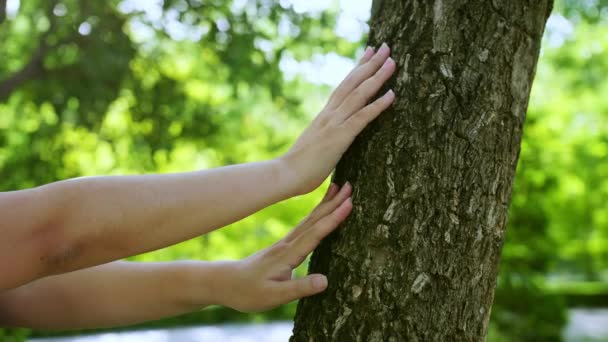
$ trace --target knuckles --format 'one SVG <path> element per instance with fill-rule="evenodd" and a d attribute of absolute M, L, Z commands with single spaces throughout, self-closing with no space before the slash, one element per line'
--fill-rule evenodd
<path fill-rule="evenodd" d="M 365 84 L 364 82 L 363 84 L 352 91 L 351 96 L 354 98 L 362 98 L 365 93 L 363 89 L 363 88 Z"/>
<path fill-rule="evenodd" d="M 270 256 L 275 257 L 281 257 L 285 255 L 292 247 L 291 243 L 283 240 L 280 240 L 280 241 L 270 248 L 269 253 Z"/>

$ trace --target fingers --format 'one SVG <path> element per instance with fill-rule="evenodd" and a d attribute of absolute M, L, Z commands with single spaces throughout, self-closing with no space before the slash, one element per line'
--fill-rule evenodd
<path fill-rule="evenodd" d="M 357 135 L 372 121 L 382 112 L 388 108 L 393 102 L 395 98 L 395 94 L 391 89 L 380 98 L 379 98 L 356 113 L 351 116 L 345 123 L 345 125 L 349 126 L 349 130 Z"/>
<path fill-rule="evenodd" d="M 373 77 L 367 79 L 362 84 L 349 94 L 342 104 L 338 107 L 337 111 L 343 118 L 344 121 L 352 114 L 362 109 L 368 102 L 371 97 L 376 94 L 383 85 L 393 74 L 396 68 L 396 64 L 392 58 L 388 58 L 379 70 L 377 70 Z"/>
<path fill-rule="evenodd" d="M 276 283 L 276 292 L 277 292 L 282 305 L 283 304 L 305 297 L 310 296 L 322 292 L 326 289 L 328 284 L 327 279 L 324 275 L 318 274 L 312 274 L 305 277 L 288 281 Z"/>
<path fill-rule="evenodd" d="M 371 59 L 372 56 L 373 58 L 374 52 L 373 48 L 368 46 L 365 50 L 358 64 L 359 66 L 365 63 Z"/>
<path fill-rule="evenodd" d="M 364 64 L 370 60 L 374 55 L 374 49 L 368 46 L 365 50 L 363 55 L 360 60 L 358 64 L 345 78 L 332 94 L 328 102 L 328 106 L 333 108 L 337 107 L 345 96 L 344 93 L 344 89 L 345 83 L 353 77 L 352 75 L 356 72 L 358 67 Z"/>
<path fill-rule="evenodd" d="M 314 224 L 320 219 L 328 215 L 333 211 L 352 194 L 352 185 L 347 181 L 342 187 L 337 195 L 330 201 L 325 204 L 318 206 L 311 214 L 310 225 Z"/>
<path fill-rule="evenodd" d="M 328 188 L 328 189 L 320 204 L 325 203 L 328 201 L 329 201 L 337 194 L 339 189 L 338 185 L 332 182 Z"/>
<path fill-rule="evenodd" d="M 320 206 L 332 200 L 338 192 L 339 188 L 338 185 L 332 182 L 328 188 L 322 200 L 312 212 L 306 217 L 293 229 L 292 229 L 284 239 L 287 242 L 293 240 L 298 233 L 303 230 L 307 228 L 311 223 L 311 219 Z"/>
<path fill-rule="evenodd" d="M 337 194 L 328 199 L 324 199 L 311 213 L 308 217 L 304 220 L 285 238 L 285 242 L 289 242 L 295 239 L 314 224 L 321 218 L 329 214 L 333 211 L 345 200 L 352 194 L 352 185 L 348 182 L 346 182 Z M 338 186 L 332 183 L 337 190 Z"/>
<path fill-rule="evenodd" d="M 312 252 L 326 236 L 332 232 L 350 213 L 352 209 L 352 201 L 351 197 L 349 197 L 340 203 L 340 205 L 329 214 L 321 218 L 313 225 L 308 229 L 303 232 L 293 240 L 292 245 L 288 252 L 287 258 L 288 263 L 295 268 L 304 260 L 306 256 Z"/>
<path fill-rule="evenodd" d="M 390 49 L 384 42 L 377 52 L 377 53 L 366 62 L 356 67 L 342 82 L 336 89 L 332 95 L 328 103 L 328 107 L 333 109 L 339 107 L 349 94 L 368 78 L 372 77 L 388 58 L 390 54 Z"/>

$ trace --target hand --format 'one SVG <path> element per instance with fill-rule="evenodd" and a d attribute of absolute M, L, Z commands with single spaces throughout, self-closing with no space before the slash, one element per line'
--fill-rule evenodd
<path fill-rule="evenodd" d="M 282 157 L 286 162 L 296 194 L 308 193 L 316 188 L 325 180 L 354 139 L 364 128 L 393 102 L 395 97 L 391 89 L 381 97 L 370 104 L 367 104 L 371 97 L 375 95 L 385 82 L 389 79 L 396 69 L 396 64 L 389 56 L 391 49 L 384 43 L 375 55 L 371 48 L 367 48 L 358 66 L 353 69 L 335 90 L 324 108 L 304 131 L 287 153 Z"/>
<path fill-rule="evenodd" d="M 332 183 L 321 203 L 295 228 L 284 238 L 273 245 L 242 260 L 228 264 L 223 290 L 219 304 L 244 312 L 264 311 L 300 298 L 316 294 L 325 290 L 327 286 L 327 278 L 320 274 L 312 274 L 299 279 L 292 279 L 292 271 L 304 261 L 307 255 L 313 251 L 323 238 L 333 231 L 349 214 L 352 209 L 351 195 L 352 187 L 348 182 L 338 191 L 338 186 Z"/>

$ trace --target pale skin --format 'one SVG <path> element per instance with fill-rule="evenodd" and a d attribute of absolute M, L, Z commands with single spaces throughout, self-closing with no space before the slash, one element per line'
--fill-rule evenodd
<path fill-rule="evenodd" d="M 335 167 L 342 155 L 361 131 L 394 101 L 394 93 L 390 91 L 368 103 L 395 71 L 395 62 L 389 57 L 390 49 L 384 43 L 376 52 L 368 47 L 358 64 L 332 94 L 327 104 L 304 131 L 287 153 L 272 160 L 177 174 L 75 178 L 31 189 L 0 193 L 0 326 L 14 326 L 44 329 L 76 329 L 121 326 L 172 316 L 201 309 L 209 305 L 220 305 L 246 312 L 267 310 L 300 298 L 320 293 L 327 288 L 327 278 L 319 273 L 292 280 L 292 272 L 320 242 L 346 218 L 352 209 L 352 186 L 331 184 L 320 204 L 285 237 L 271 246 L 242 260 L 217 262 L 183 261 L 160 263 L 142 263 L 117 261 L 126 257 L 162 248 L 202 235 L 246 217 L 267 206 L 291 197 L 308 193 L 320 186 Z"/>

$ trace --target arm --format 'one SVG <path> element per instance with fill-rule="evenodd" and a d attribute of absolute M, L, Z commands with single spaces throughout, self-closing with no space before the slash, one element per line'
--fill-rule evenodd
<path fill-rule="evenodd" d="M 238 220 L 271 204 L 293 195 L 293 191 L 285 178 L 278 160 L 230 166 L 208 170 L 179 174 L 80 178 L 54 183 L 38 188 L 20 192 L 0 194 L 0 229 L 3 234 L 9 233 L 9 239 L 0 241 L 0 273 L 9 275 L 14 274 L 14 279 L 0 278 L 0 289 L 26 283 L 41 276 L 66 272 L 101 264 L 174 244 L 208 232 L 214 229 Z M 22 264 L 15 265 L 16 260 Z"/>
<path fill-rule="evenodd" d="M 270 204 L 294 195 L 306 193 L 318 187 L 331 172 L 344 152 L 363 128 L 393 102 L 394 94 L 390 91 L 370 104 L 366 103 L 395 71 L 395 62 L 389 58 L 389 48 L 384 44 L 377 53 L 367 49 L 360 63 L 334 92 L 325 107 L 285 155 L 273 160 L 180 174 L 81 178 L 59 182 L 29 190 L 0 194 L 0 235 L 8 237 L 0 242 L 0 290 L 13 288 L 47 275 L 62 273 L 101 264 L 184 241 L 240 219 Z"/>
<path fill-rule="evenodd" d="M 128 325 L 190 312 L 212 304 L 228 306 L 241 311 L 258 311 L 268 309 L 293 300 L 323 291 L 327 285 L 327 279 L 321 275 L 310 275 L 301 279 L 291 279 L 292 272 L 317 245 L 320 240 L 332 231 L 345 219 L 352 209 L 350 184 L 339 190 L 333 183 L 321 204 L 286 237 L 273 245 L 241 261 L 209 262 L 185 261 L 161 263 L 114 262 L 78 271 L 43 278 L 0 294 L 0 325 L 26 327 L 38 329 L 83 329 Z"/>
<path fill-rule="evenodd" d="M 0 294 L 0 325 L 6 326 L 53 330 L 83 329 L 122 326 L 177 315 L 202 308 L 213 303 L 213 293 L 219 289 L 212 288 L 215 284 L 214 280 L 222 270 L 221 264 L 195 261 L 185 261 L 165 263 L 143 263 L 119 261 L 64 274 L 42 278 L 12 290 Z"/>

